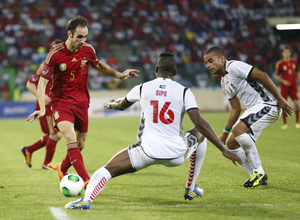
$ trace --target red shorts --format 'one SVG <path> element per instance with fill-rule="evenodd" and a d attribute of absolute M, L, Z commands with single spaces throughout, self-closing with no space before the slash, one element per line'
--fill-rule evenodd
<path fill-rule="evenodd" d="M 74 124 L 74 129 L 83 133 L 87 133 L 88 129 L 88 107 L 80 107 L 70 104 L 64 104 L 60 102 L 61 103 L 55 103 L 55 105 L 52 105 L 53 119 L 57 125 L 60 121 L 68 121 Z"/>
<path fill-rule="evenodd" d="M 292 85 L 288 87 L 283 85 L 282 83 L 280 86 L 280 91 L 282 96 L 287 100 L 288 96 L 290 96 L 293 101 L 295 100 L 299 100 L 299 96 L 298 91 L 297 84 L 292 84 Z"/>
<path fill-rule="evenodd" d="M 46 112 L 44 116 L 39 119 L 40 125 L 43 132 L 43 133 L 48 134 L 50 134 L 49 126 L 51 126 L 53 127 L 53 124 L 51 124 L 49 125 L 47 120 L 46 116 L 50 116 L 51 119 L 52 117 L 52 113 L 51 109 L 49 105 L 46 105 Z M 39 106 L 38 101 L 36 101 L 35 108 L 36 110 L 40 110 Z M 56 133 L 60 131 L 54 128 L 54 132 Z"/>

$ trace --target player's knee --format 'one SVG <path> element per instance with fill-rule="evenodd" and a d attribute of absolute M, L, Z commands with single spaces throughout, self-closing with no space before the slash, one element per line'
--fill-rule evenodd
<path fill-rule="evenodd" d="M 79 141 L 78 140 L 77 145 L 80 151 L 83 150 L 83 149 L 85 145 L 84 141 Z"/>
<path fill-rule="evenodd" d="M 199 137 L 195 134 L 194 133 L 189 131 L 190 132 L 185 133 L 185 135 L 184 135 L 187 141 L 187 147 L 189 148 L 193 146 L 198 143 L 199 143 L 199 141 L 200 135 Z"/>
<path fill-rule="evenodd" d="M 230 138 L 228 139 L 226 144 L 227 144 L 228 149 L 232 150 L 236 149 L 240 147 L 237 142 L 233 139 Z"/>
<path fill-rule="evenodd" d="M 41 142 L 45 141 L 44 140 L 44 136 L 43 136 L 40 138 Z M 47 134 L 48 136 L 49 138 L 49 134 Z"/>
<path fill-rule="evenodd" d="M 59 132 L 51 134 L 50 135 L 49 137 L 53 140 L 58 141 L 62 138 L 62 134 Z"/>
<path fill-rule="evenodd" d="M 193 140 L 193 137 L 196 137 L 199 144 L 200 143 L 204 140 L 205 137 L 195 128 L 191 129 L 188 131 L 188 132 L 193 135 L 191 137 L 189 134 L 188 138 L 192 138 Z"/>

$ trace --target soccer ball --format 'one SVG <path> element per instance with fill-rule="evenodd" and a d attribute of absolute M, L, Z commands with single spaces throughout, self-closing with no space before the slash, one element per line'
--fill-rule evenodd
<path fill-rule="evenodd" d="M 74 197 L 79 196 L 83 193 L 84 189 L 84 182 L 81 177 L 76 174 L 68 174 L 63 177 L 60 183 L 60 189 L 64 196 L 65 195 L 67 197 Z"/>

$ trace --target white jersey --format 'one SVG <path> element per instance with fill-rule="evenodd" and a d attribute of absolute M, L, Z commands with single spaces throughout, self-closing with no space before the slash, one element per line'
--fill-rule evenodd
<path fill-rule="evenodd" d="M 249 108 L 257 104 L 261 104 L 261 103 L 273 105 L 277 105 L 277 101 L 271 93 L 267 90 L 259 83 L 253 80 L 249 79 L 251 73 L 254 67 L 248 64 L 241 61 L 237 61 L 233 60 L 229 61 L 226 60 L 225 67 L 226 74 L 221 80 L 221 85 L 224 92 L 228 99 L 232 99 L 235 95 Z"/>
<path fill-rule="evenodd" d="M 187 110 L 195 108 L 198 109 L 198 107 L 194 96 L 190 90 L 170 79 L 158 77 L 158 78 L 134 87 L 125 97 L 127 101 L 132 102 L 140 101 L 142 110 L 141 115 L 141 120 L 136 144 L 141 145 L 145 153 L 150 157 L 157 159 L 172 159 L 184 155 L 187 149 L 187 145 L 184 141 L 182 129 L 182 121 L 184 114 Z"/>

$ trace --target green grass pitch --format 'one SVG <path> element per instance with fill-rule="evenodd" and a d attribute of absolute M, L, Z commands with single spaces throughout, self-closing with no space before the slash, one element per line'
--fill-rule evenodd
<path fill-rule="evenodd" d="M 269 177 L 268 186 L 261 186 L 251 189 L 246 189 L 240 186 L 248 177 L 247 173 L 240 167 L 236 167 L 228 160 L 209 142 L 205 160 L 197 182 L 204 190 L 203 198 L 196 198 L 192 201 L 184 200 L 183 196 L 188 173 L 189 161 L 178 167 L 170 168 L 162 166 L 153 166 L 138 172 L 121 176 L 110 180 L 104 190 L 96 197 L 90 210 L 67 210 L 63 208 L 65 204 L 77 198 L 68 198 L 63 196 L 59 189 L 57 172 L 41 169 L 45 153 L 45 148 L 35 152 L 32 158 L 32 168 L 28 168 L 19 150 L 21 146 L 28 145 L 34 142 L 42 135 L 38 122 L 30 123 L 23 119 L 0 119 L 0 220 L 19 220 L 23 219 L 38 220 L 63 219 L 67 220 L 104 219 L 140 220 L 147 219 L 155 220 L 166 219 L 228 219 L 232 220 L 273 219 L 300 219 L 300 191 L 299 187 L 300 157 L 300 131 L 294 127 L 294 116 L 288 118 L 289 129 L 281 131 L 282 118 L 264 130 L 256 143 L 263 166 Z M 102 166 L 116 153 L 120 150 L 135 142 L 139 121 L 138 116 L 129 118 L 104 118 L 90 119 L 89 131 L 85 148 L 82 152 L 87 170 L 90 175 L 96 170 Z M 227 120 L 228 113 L 204 113 L 203 117 L 212 125 L 217 134 L 221 133 Z M 61 162 L 66 153 L 65 143 L 62 139 L 58 144 L 53 160 L 55 164 Z M 184 122 L 184 130 L 187 130 L 193 126 L 186 115 Z M 72 167 L 68 173 L 76 173 Z"/>

